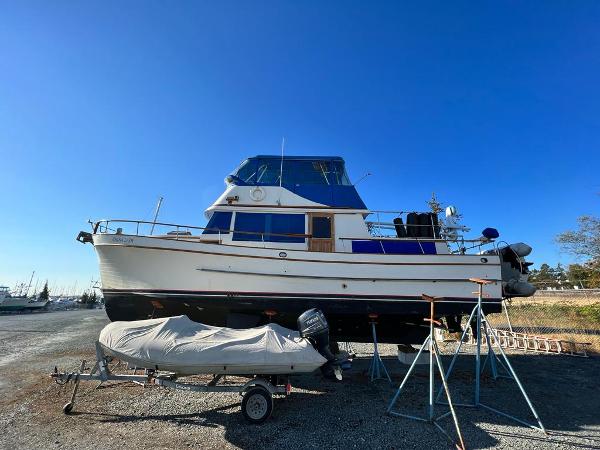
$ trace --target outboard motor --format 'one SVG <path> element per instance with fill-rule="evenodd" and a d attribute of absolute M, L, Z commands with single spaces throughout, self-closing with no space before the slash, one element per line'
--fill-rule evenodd
<path fill-rule="evenodd" d="M 341 381 L 341 370 L 338 361 L 331 351 L 329 345 L 329 327 L 326 319 L 324 315 L 320 310 L 314 308 L 304 312 L 298 317 L 297 322 L 298 329 L 301 337 L 308 339 L 316 350 L 324 357 L 328 360 L 328 363 L 321 367 L 323 374 L 328 377 L 333 377 Z"/>

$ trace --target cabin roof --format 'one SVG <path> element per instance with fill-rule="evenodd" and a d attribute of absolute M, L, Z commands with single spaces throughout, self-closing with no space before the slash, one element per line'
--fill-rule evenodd
<path fill-rule="evenodd" d="M 283 158 L 285 160 L 301 160 L 324 161 L 330 161 L 334 160 L 339 161 L 344 161 L 342 157 L 336 156 L 292 156 L 284 155 Z M 283 156 L 279 155 L 257 155 L 249 158 L 250 159 L 274 159 L 281 160 Z"/>

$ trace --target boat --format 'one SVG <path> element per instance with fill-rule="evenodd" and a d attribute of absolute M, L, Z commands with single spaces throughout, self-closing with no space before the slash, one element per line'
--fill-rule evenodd
<path fill-rule="evenodd" d="M 111 322 L 100 333 L 99 342 L 105 354 L 117 357 L 133 366 L 171 372 L 181 376 L 201 374 L 264 375 L 312 372 L 327 363 L 327 359 L 316 350 L 307 339 L 301 337 L 298 331 L 291 330 L 274 323 L 242 330 L 207 325 L 195 322 L 184 315 L 172 317 L 126 322 Z"/>
<path fill-rule="evenodd" d="M 49 301 L 38 300 L 34 298 L 30 298 L 25 295 L 12 295 L 8 287 L 4 286 L 0 286 L 0 312 L 30 310 L 28 311 L 38 310 L 46 307 Z"/>
<path fill-rule="evenodd" d="M 485 291 L 485 312 L 499 312 L 504 298 L 533 295 L 535 288 L 526 281 L 530 263 L 525 260 L 532 248 L 523 243 L 497 244 L 498 232 L 493 228 L 486 228 L 481 235 L 470 239 L 455 207 L 446 208 L 444 217 L 437 211 L 374 211 L 367 208 L 347 174 L 342 157 L 258 155 L 247 159 L 225 180 L 226 189 L 204 213 L 208 222 L 205 227 L 150 221 L 123 219 L 105 219 L 91 222 L 92 232 L 79 232 L 77 241 L 93 244 L 98 257 L 106 313 L 111 320 L 135 320 L 184 315 L 195 321 L 216 326 L 247 328 L 273 322 L 292 329 L 299 314 L 310 308 L 322 309 L 329 323 L 332 337 L 340 341 L 371 341 L 371 321 L 377 321 L 379 342 L 420 343 L 428 331 L 423 321 L 428 315 L 429 304 L 421 295 L 440 297 L 435 310 L 451 329 L 459 328 L 460 317 L 472 310 L 475 300 L 473 278 L 491 280 Z"/>

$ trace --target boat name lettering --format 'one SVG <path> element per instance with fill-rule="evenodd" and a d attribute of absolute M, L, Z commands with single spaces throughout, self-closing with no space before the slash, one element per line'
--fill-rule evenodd
<path fill-rule="evenodd" d="M 115 235 L 112 239 L 112 242 L 117 243 L 128 244 L 132 244 L 134 241 L 134 239 L 130 237 L 116 236 Z"/>

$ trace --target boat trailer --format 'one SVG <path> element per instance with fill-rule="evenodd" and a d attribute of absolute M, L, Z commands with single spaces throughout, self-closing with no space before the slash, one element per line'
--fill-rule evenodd
<path fill-rule="evenodd" d="M 270 417 L 273 409 L 273 395 L 288 396 L 292 390 L 287 375 L 252 376 L 246 383 L 219 385 L 224 376 L 220 374 L 214 375 L 211 381 L 205 384 L 201 384 L 177 381 L 177 374 L 169 372 L 159 372 L 152 369 L 144 369 L 144 375 L 130 374 L 113 374 L 109 367 L 112 357 L 106 355 L 98 342 L 96 342 L 96 362 L 90 372 L 86 373 L 86 361 L 82 360 L 80 368 L 77 372 L 59 372 L 56 366 L 50 375 L 58 384 L 65 385 L 71 382 L 74 386 L 71 395 L 70 401 L 63 406 L 63 412 L 68 415 L 73 410 L 80 381 L 97 381 L 101 384 L 108 381 L 127 382 L 132 382 L 144 385 L 155 385 L 173 389 L 191 392 L 227 392 L 238 393 L 243 397 L 241 407 L 244 417 L 248 422 L 256 424 L 262 423 Z"/>

